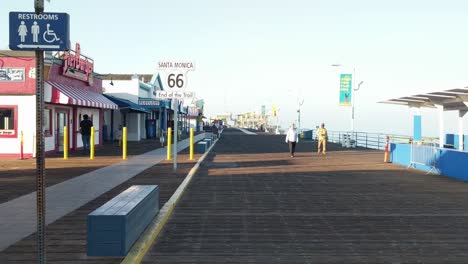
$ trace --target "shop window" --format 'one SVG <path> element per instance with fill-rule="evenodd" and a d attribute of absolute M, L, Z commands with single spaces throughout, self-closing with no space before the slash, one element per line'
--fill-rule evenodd
<path fill-rule="evenodd" d="M 17 106 L 0 106 L 0 137 L 17 137 Z"/>
<path fill-rule="evenodd" d="M 52 110 L 50 109 L 45 108 L 44 110 L 43 121 L 43 126 L 44 136 L 49 137 L 47 136 L 52 136 L 52 121 L 51 123 L 52 117 Z"/>

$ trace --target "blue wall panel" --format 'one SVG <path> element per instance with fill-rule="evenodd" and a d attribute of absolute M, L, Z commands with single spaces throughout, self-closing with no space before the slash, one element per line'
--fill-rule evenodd
<path fill-rule="evenodd" d="M 449 145 L 454 145 L 452 146 L 456 149 L 458 149 L 459 143 L 459 136 L 456 134 L 446 134 L 446 144 Z M 464 150 L 468 150 L 468 135 L 464 135 Z"/>
<path fill-rule="evenodd" d="M 410 145 L 408 144 L 396 144 L 392 143 L 390 146 L 391 156 L 391 162 L 394 163 L 404 166 L 408 166 L 410 162 Z"/>
<path fill-rule="evenodd" d="M 453 134 L 446 134 L 445 144 L 448 145 L 454 146 L 455 144 L 455 140 L 456 142 L 457 140 L 457 145 L 458 147 L 458 136 L 456 136 L 456 140 L 455 139 L 455 135 Z"/>
<path fill-rule="evenodd" d="M 442 174 L 447 176 L 452 177 L 466 181 L 468 181 L 468 152 L 465 152 L 453 150 L 441 150 L 441 154 L 438 163 L 437 167 Z"/>
<path fill-rule="evenodd" d="M 414 141 L 421 141 L 422 139 L 422 123 L 421 116 L 419 115 L 415 115 L 413 118 L 413 137 Z"/>
<path fill-rule="evenodd" d="M 468 181 L 468 152 L 460 151 L 452 149 L 438 149 L 436 156 L 436 168 L 442 175 L 466 181 Z M 400 165 L 405 166 L 409 166 L 410 162 L 411 154 L 411 148 L 410 144 L 398 144 L 392 143 L 390 146 L 390 154 L 391 162 Z M 429 171 L 431 168 L 427 166 L 416 165 L 415 168 L 425 171 Z"/>

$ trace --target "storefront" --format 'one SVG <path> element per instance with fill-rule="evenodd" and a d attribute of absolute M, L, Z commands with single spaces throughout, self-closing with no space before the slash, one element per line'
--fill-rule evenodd
<path fill-rule="evenodd" d="M 118 111 L 112 111 L 109 117 L 111 121 L 110 124 L 109 138 L 112 140 L 118 139 L 118 140 L 122 139 L 122 128 L 127 126 L 127 139 L 130 141 L 138 141 L 142 139 L 142 137 L 144 126 L 143 127 L 147 115 L 151 113 L 143 107 L 129 100 L 120 98 L 108 94 L 103 95 L 113 102 L 118 105 L 119 109 Z"/>
<path fill-rule="evenodd" d="M 51 53 L 46 54 L 44 94 L 44 118 L 43 126 L 45 137 L 45 152 L 58 152 L 63 150 L 64 127 L 68 126 L 69 136 L 69 149 L 76 150 L 82 148 L 81 134 L 79 132 L 79 122 L 83 119 L 83 115 L 87 114 L 93 122 L 95 129 L 95 141 L 96 145 L 102 144 L 103 127 L 107 124 L 103 113 L 112 109 L 117 109 L 117 105 L 106 98 L 102 95 L 102 80 L 93 77 L 93 60 L 82 55 L 78 43 L 75 51 L 57 53 L 53 57 Z M 36 120 L 35 79 L 35 58 L 33 52 L 1 51 L 0 60 L 0 143 L 2 147 L 0 151 L 0 157 L 20 157 L 21 135 L 23 136 L 23 146 L 24 158 L 33 157 L 35 152 Z"/>
<path fill-rule="evenodd" d="M 155 138 L 159 138 L 162 134 L 167 128 L 167 123 L 164 121 L 167 120 L 167 112 L 166 110 L 168 106 L 168 101 L 152 99 L 150 98 L 139 98 L 138 104 L 151 112 L 147 115 L 146 124 L 146 138 L 151 139 Z"/>
<path fill-rule="evenodd" d="M 113 111 L 109 117 L 112 121 L 111 129 L 108 133 L 110 140 L 117 140 L 121 135 L 121 128 L 126 125 L 127 128 L 129 141 L 138 141 L 144 139 L 157 139 L 167 128 L 167 121 L 170 117 L 168 109 L 169 101 L 155 99 L 156 91 L 161 89 L 161 82 L 158 75 L 119 74 L 104 76 L 103 85 L 105 89 L 105 95 L 115 102 L 119 105 L 119 111 Z"/>

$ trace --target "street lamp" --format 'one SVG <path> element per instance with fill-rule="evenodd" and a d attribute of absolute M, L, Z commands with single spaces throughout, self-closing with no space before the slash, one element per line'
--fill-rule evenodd
<path fill-rule="evenodd" d="M 301 122 L 300 124 L 301 120 L 300 122 L 301 115 L 300 113 L 301 111 L 300 109 L 304 102 L 304 99 L 301 100 L 303 101 L 299 101 L 299 98 L 298 101 L 298 111 L 297 109 L 298 117 L 298 128 L 297 130 L 300 134 Z"/>
<path fill-rule="evenodd" d="M 352 88 L 351 92 L 352 102 L 351 107 L 352 105 L 351 114 L 351 131 L 354 132 L 354 118 L 355 96 L 355 92 L 359 90 L 364 81 L 361 81 L 359 82 L 357 88 L 355 85 L 355 67 L 353 67 L 352 82 Z M 336 67 L 340 67 L 344 65 L 340 64 L 332 64 L 331 66 Z"/>
<path fill-rule="evenodd" d="M 360 81 L 358 84 L 357 88 L 353 88 L 355 87 L 353 86 L 352 105 L 352 123 L 351 128 L 354 133 L 354 115 L 355 109 L 354 111 L 355 105 L 355 92 L 353 91 L 358 91 L 363 83 L 365 81 Z"/>

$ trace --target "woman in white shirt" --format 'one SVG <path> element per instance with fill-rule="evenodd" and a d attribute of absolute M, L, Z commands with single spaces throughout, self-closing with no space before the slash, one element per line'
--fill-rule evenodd
<path fill-rule="evenodd" d="M 298 137 L 295 125 L 293 124 L 292 124 L 289 129 L 286 135 L 285 142 L 289 144 L 289 149 L 291 157 L 294 157 L 295 148 L 296 144 L 298 141 Z"/>

